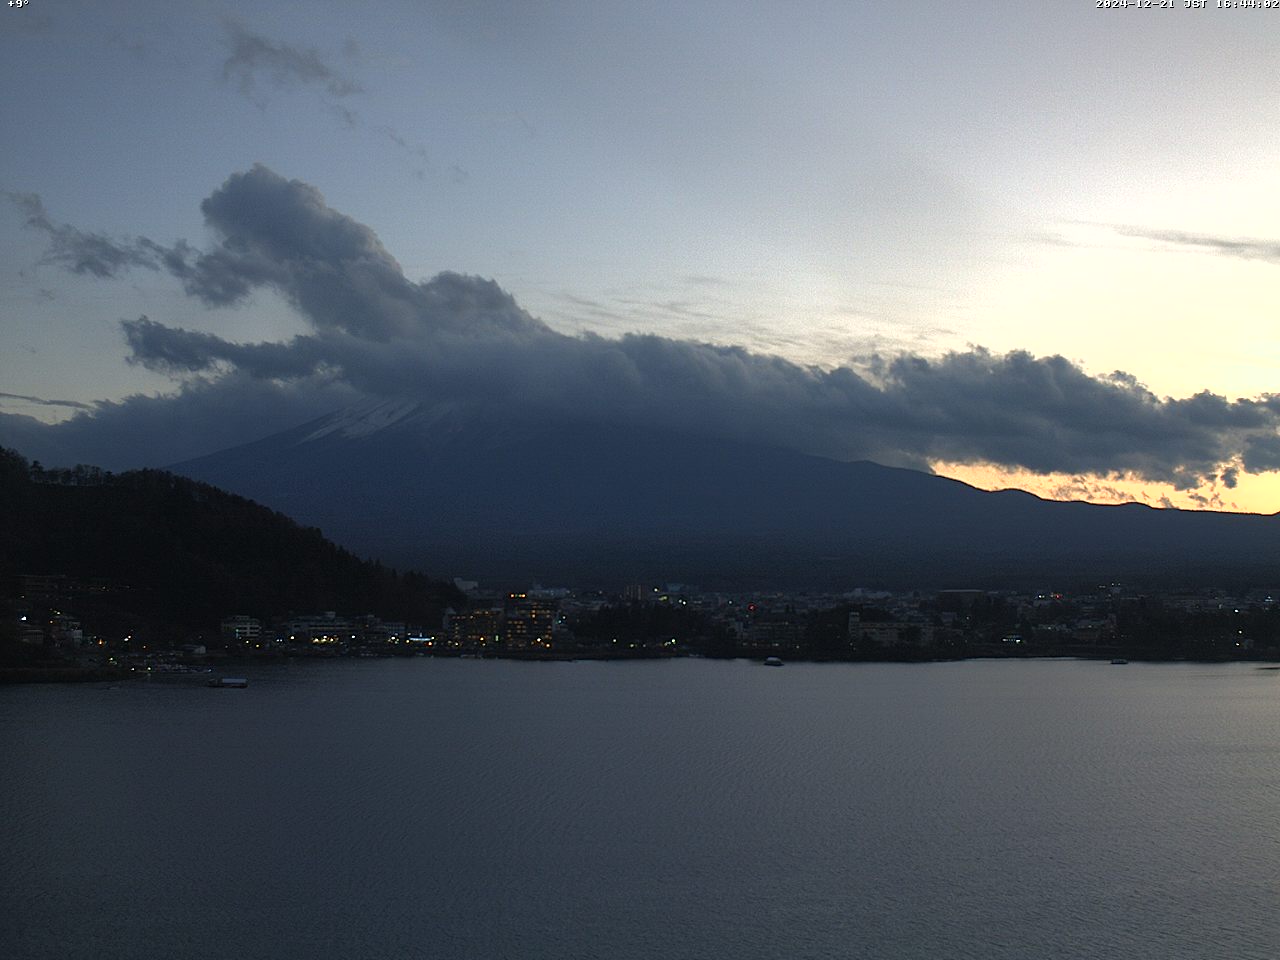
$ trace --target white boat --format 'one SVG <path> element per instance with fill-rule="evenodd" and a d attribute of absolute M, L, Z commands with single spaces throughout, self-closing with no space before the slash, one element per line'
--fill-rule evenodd
<path fill-rule="evenodd" d="M 778 656 L 769 656 L 764 661 L 764 665 L 769 666 L 780 667 L 784 665 L 783 661 Z"/>

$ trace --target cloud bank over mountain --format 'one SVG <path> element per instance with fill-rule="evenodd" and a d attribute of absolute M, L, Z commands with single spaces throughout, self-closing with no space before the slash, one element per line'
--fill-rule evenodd
<path fill-rule="evenodd" d="M 996 355 L 979 347 L 933 359 L 910 354 L 861 358 L 856 364 L 824 369 L 742 349 L 638 333 L 616 339 L 559 333 L 523 310 L 512 296 L 491 280 L 446 271 L 424 281 L 410 280 L 370 228 L 329 207 L 318 190 L 259 165 L 230 177 L 201 206 L 214 242 L 203 249 L 184 241 L 165 246 L 145 237 L 114 239 L 53 221 L 36 195 L 14 197 L 32 227 L 47 237 L 46 261 L 70 271 L 107 280 L 138 268 L 169 273 L 191 297 L 212 308 L 249 302 L 255 290 L 273 290 L 289 301 L 311 330 L 288 341 L 242 343 L 141 318 L 121 323 L 132 362 L 173 375 L 181 383 L 174 395 L 106 403 L 52 427 L 11 415 L 0 418 L 5 443 L 111 465 L 172 461 L 254 438 L 365 397 L 394 397 L 482 406 L 515 420 L 535 418 L 665 427 L 686 434 L 749 440 L 844 460 L 863 459 L 926 469 L 931 461 L 982 462 L 1046 473 L 1127 474 L 1188 489 L 1219 481 L 1232 485 L 1239 473 L 1280 470 L 1280 396 L 1230 400 L 1206 391 L 1184 399 L 1160 398 L 1127 373 L 1094 376 L 1060 356 L 1038 357 L 1019 351 Z"/>

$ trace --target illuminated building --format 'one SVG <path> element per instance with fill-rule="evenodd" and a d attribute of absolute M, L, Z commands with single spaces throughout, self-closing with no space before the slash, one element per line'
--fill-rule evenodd
<path fill-rule="evenodd" d="M 549 598 L 532 596 L 526 593 L 510 593 L 505 604 L 506 645 L 510 649 L 525 649 L 550 646 L 557 610 L 557 602 Z"/>
<path fill-rule="evenodd" d="M 457 613 L 450 615 L 447 625 L 449 640 L 452 646 L 465 649 L 476 649 L 498 644 L 501 640 L 502 630 L 503 610 L 498 607 L 480 607 L 464 613 Z"/>
<path fill-rule="evenodd" d="M 334 645 L 349 642 L 355 638 L 352 625 L 346 618 L 338 618 L 334 611 L 326 611 L 323 616 L 298 617 L 284 623 L 284 633 L 289 641 L 295 643 L 309 643 L 313 645 Z"/>

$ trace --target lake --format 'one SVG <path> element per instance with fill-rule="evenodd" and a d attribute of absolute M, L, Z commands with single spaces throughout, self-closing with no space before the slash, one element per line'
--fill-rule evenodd
<path fill-rule="evenodd" d="M 248 690 L 215 690 L 189 680 L 0 687 L 0 956 L 28 960 L 131 958 L 734 958 L 1267 958 L 1280 951 L 1280 673 L 1252 665 L 1128 664 L 1076 661 L 977 661 L 931 664 L 792 664 L 773 670 L 748 661 L 579 662 L 565 663 L 412 659 L 302 662 L 248 669 Z"/>

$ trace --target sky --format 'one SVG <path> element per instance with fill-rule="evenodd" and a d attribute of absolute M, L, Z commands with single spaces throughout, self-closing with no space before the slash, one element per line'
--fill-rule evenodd
<path fill-rule="evenodd" d="M 866 458 L 1058 498 L 1276 513 L 1280 508 L 1280 345 L 1272 331 L 1280 300 L 1280 42 L 1279 10 L 1097 9 L 1096 2 L 931 4 L 510 2 L 108 4 L 36 0 L 0 13 L 0 366 L 0 441 L 52 462 L 158 466 L 266 435 L 353 403 L 408 397 L 436 404 L 483 401 L 517 416 L 580 417 L 759 440 L 844 459 Z"/>

